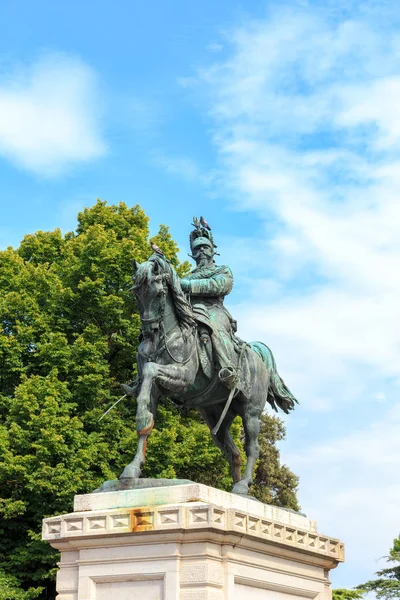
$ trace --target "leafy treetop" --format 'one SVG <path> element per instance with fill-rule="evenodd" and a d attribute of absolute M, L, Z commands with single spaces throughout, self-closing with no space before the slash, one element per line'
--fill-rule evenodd
<path fill-rule="evenodd" d="M 378 578 L 357 586 L 357 589 L 366 592 L 374 592 L 377 599 L 390 600 L 400 598 L 400 535 L 393 540 L 393 545 L 390 550 L 389 554 L 386 558 L 388 563 L 393 563 L 393 566 L 381 570 L 376 573 Z"/>
<path fill-rule="evenodd" d="M 363 597 L 363 592 L 362 592 L 358 590 L 339 589 L 341 588 L 337 589 L 333 589 L 332 592 L 332 600 L 361 600 Z"/>

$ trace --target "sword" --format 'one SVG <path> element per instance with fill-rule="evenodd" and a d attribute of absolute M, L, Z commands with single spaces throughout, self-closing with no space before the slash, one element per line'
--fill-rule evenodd
<path fill-rule="evenodd" d="M 237 389 L 237 385 L 235 387 L 231 389 L 228 399 L 226 403 L 223 411 L 217 423 L 213 429 L 211 431 L 212 435 L 216 435 L 217 434 L 224 419 L 230 407 L 234 394 Z"/>
<path fill-rule="evenodd" d="M 128 396 L 125 394 L 117 400 L 98 420 L 99 423 L 115 406 L 121 401 Z"/>
<path fill-rule="evenodd" d="M 224 408 L 220 417 L 217 423 L 211 431 L 212 435 L 216 435 L 217 434 L 226 415 L 229 409 L 233 399 L 235 392 L 239 389 L 237 384 L 238 380 L 236 380 L 236 384 L 230 391 L 230 393 Z M 236 370 L 237 376 L 241 365 L 242 358 L 247 345 L 246 343 L 243 343 L 240 352 L 239 356 L 238 363 Z"/>
<path fill-rule="evenodd" d="M 102 415 L 98 421 L 99 422 L 121 401 L 128 396 L 133 396 L 135 391 L 137 390 L 139 383 L 138 379 L 131 383 L 132 387 L 127 386 L 129 385 L 123 384 L 121 386 L 122 388 L 126 393 L 120 398 Z"/>

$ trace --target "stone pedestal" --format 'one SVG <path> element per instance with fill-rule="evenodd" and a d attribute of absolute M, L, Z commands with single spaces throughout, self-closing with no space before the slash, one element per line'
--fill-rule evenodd
<path fill-rule="evenodd" d="M 329 571 L 344 559 L 344 547 L 340 541 L 317 533 L 316 523 L 303 516 L 198 484 L 170 487 L 120 491 L 76 496 L 73 513 L 47 519 L 43 521 L 43 539 L 62 552 L 57 581 L 58 600 L 293 600 L 297 598 L 330 600 Z"/>

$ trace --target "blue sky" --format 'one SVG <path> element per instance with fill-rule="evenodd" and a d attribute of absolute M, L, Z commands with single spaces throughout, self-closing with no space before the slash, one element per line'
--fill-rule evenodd
<path fill-rule="evenodd" d="M 396 1 L 264 1 L 140 2 L 32 3 L 0 1 L 0 246 L 17 245 L 24 234 L 39 229 L 74 229 L 76 212 L 99 198 L 143 205 L 155 229 L 160 222 L 168 224 L 185 257 L 189 250 L 187 240 L 192 214 L 204 214 L 211 224 L 223 260 L 233 268 L 236 286 L 226 303 L 239 322 L 241 337 L 262 340 L 273 348 L 280 372 L 302 403 L 286 420 L 288 439 L 282 446 L 282 457 L 301 478 L 299 497 L 305 513 L 318 521 L 320 531 L 347 542 L 347 562 L 332 573 L 334 587 L 356 585 L 371 577 L 399 531 L 400 478 L 398 468 L 400 449 L 399 353 L 400 177 L 400 15 Z"/>

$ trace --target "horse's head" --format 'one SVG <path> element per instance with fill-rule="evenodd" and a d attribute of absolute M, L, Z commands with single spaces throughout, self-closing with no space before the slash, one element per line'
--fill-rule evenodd
<path fill-rule="evenodd" d="M 132 289 L 137 299 L 142 325 L 142 329 L 144 334 L 153 332 L 159 329 L 163 318 L 167 291 L 167 278 L 168 274 L 167 263 L 160 257 L 155 255 L 145 262 L 140 264 L 134 261 L 133 266 L 134 266 L 133 285 Z"/>
<path fill-rule="evenodd" d="M 184 334 L 193 330 L 196 324 L 193 315 L 192 308 L 182 290 L 179 277 L 171 263 L 161 256 L 154 254 L 146 262 L 139 264 L 134 260 L 133 291 L 137 299 L 142 325 L 142 331 L 144 335 L 152 333 L 160 328 L 164 315 L 167 294 L 169 290 L 174 311 L 180 327 Z"/>

